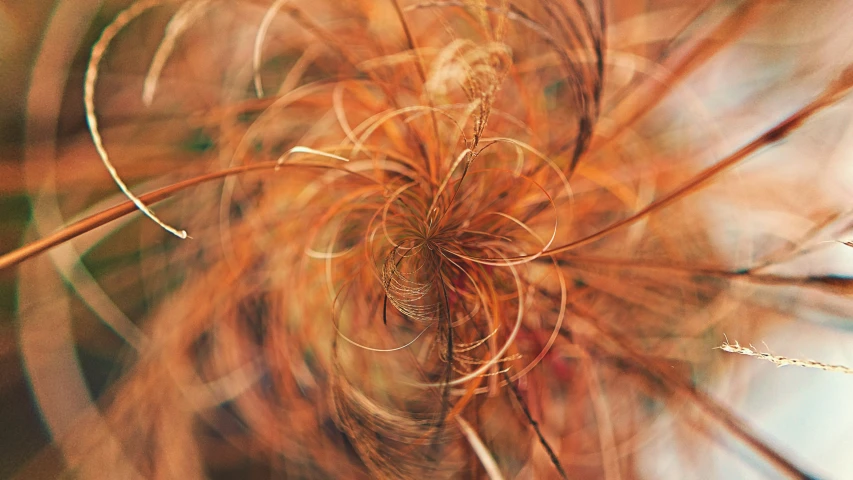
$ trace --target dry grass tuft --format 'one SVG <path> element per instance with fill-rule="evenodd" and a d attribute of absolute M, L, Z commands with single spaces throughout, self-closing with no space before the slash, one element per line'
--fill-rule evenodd
<path fill-rule="evenodd" d="M 810 320 L 808 314 L 849 315 L 851 281 L 827 259 L 851 225 L 849 202 L 837 194 L 852 185 L 839 173 L 849 160 L 840 145 L 852 81 L 849 50 L 825 29 L 851 6 L 838 0 L 812 11 L 822 22 L 781 40 L 772 32 L 794 28 L 808 9 L 796 2 L 525 0 L 274 0 L 143 0 L 117 14 L 91 49 L 83 87 L 87 128 L 114 184 L 62 183 L 71 170 L 61 159 L 33 189 L 33 242 L 0 258 L 0 268 L 20 267 L 22 348 L 44 416 L 70 470 L 85 478 L 269 478 L 640 478 L 655 475 L 648 452 L 666 412 L 680 422 L 671 432 L 697 452 L 723 437 L 738 441 L 779 474 L 806 479 L 805 469 L 707 392 L 726 372 L 713 343 L 725 332 L 744 337 Z M 93 330 L 111 327 L 110 382 L 94 395 L 69 357 L 99 344 L 74 339 L 70 326 L 85 319 Z M 717 348 L 774 362 L 848 372 L 848 368 L 780 357 L 728 342 Z M 690 461 L 699 477 L 712 470 L 713 457 L 698 455 Z M 51 152 L 60 159 L 68 146 L 62 138 Z M 68 402 L 56 396 L 61 390 L 76 392 Z M 50 344 L 49 331 L 68 334 Z"/>

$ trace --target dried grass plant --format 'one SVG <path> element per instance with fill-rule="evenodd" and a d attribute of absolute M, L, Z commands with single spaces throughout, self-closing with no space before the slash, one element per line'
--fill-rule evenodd
<path fill-rule="evenodd" d="M 852 35 L 831 26 L 852 13 L 847 2 L 556 0 L 250 0 L 141 0 L 114 14 L 91 48 L 79 88 L 94 151 L 64 139 L 31 147 L 30 158 L 67 158 L 74 149 L 85 152 L 85 161 L 29 162 L 33 218 L 29 244 L 0 257 L 0 267 L 19 269 L 21 346 L 35 396 L 73 478 L 644 478 L 644 450 L 663 411 L 679 419 L 674 433 L 697 452 L 691 460 L 697 479 L 711 471 L 705 445 L 734 440 L 754 452 L 775 475 L 810 478 L 785 446 L 773 445 L 706 391 L 732 367 L 717 347 L 723 338 L 760 339 L 762 333 L 825 315 L 850 316 L 850 281 L 830 259 L 851 234 L 849 153 L 841 149 L 848 119 Z M 112 376 L 95 395 L 78 367 L 79 344 L 95 349 L 99 343 L 71 328 L 79 320 L 109 327 L 116 337 L 100 344 Z M 31 114 L 49 101 L 46 88 L 30 95 Z"/>

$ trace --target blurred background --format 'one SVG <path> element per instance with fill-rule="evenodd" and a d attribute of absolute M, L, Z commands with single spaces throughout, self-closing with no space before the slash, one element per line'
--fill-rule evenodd
<path fill-rule="evenodd" d="M 61 179 L 64 189 L 74 190 L 77 183 L 110 188 L 109 177 L 98 163 L 94 150 L 88 144 L 82 105 L 82 80 L 88 55 L 88 46 L 94 43 L 103 28 L 127 2 L 58 2 L 38 0 L 30 2 L 3 2 L 0 6 L 0 251 L 7 252 L 24 243 L 25 232 L 31 220 L 31 201 L 25 169 L 26 144 L 33 148 L 29 154 L 32 178 L 49 174 L 61 155 L 63 168 L 71 174 Z M 42 419 L 38 405 L 33 396 L 20 352 L 16 325 L 17 309 L 17 271 L 13 268 L 0 271 L 0 426 L 0 478 L 57 478 L 63 474 L 64 465 L 59 454 L 51 445 L 51 433 Z M 107 380 L 118 343 L 102 331 L 83 322 L 74 327 L 101 347 L 79 350 L 82 368 L 94 391 L 99 391 Z M 31 89 L 35 74 L 45 80 L 41 92 Z M 57 42 L 64 38 L 67 44 L 45 45 L 51 25 L 53 29 L 52 39 Z M 41 74 L 34 71 L 41 55 Z M 54 141 L 62 150 L 54 154 Z"/>
<path fill-rule="evenodd" d="M 0 229 L 0 250 L 7 252 L 20 245 L 30 216 L 29 198 L 24 180 L 23 165 L 27 99 L 30 75 L 55 3 L 47 0 L 30 2 L 3 2 L 0 6 L 0 99 L 0 216 L 2 222 Z M 57 452 L 50 449 L 50 434 L 41 420 L 37 404 L 33 400 L 18 348 L 16 320 L 16 272 L 13 268 L 0 271 L 0 356 L 0 424 L 3 432 L 0 437 L 0 478 L 10 478 L 30 461 L 37 457 L 44 459 L 33 473 L 34 478 L 54 478 L 61 473 L 62 463 Z"/>

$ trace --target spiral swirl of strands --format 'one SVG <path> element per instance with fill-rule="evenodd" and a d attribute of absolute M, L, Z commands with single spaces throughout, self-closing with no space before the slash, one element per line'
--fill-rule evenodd
<path fill-rule="evenodd" d="M 677 85 L 762 20 L 767 2 L 744 2 L 730 9 L 699 2 L 669 12 L 679 20 L 636 41 L 629 38 L 634 2 L 581 0 L 277 1 L 141 1 L 119 16 L 94 48 L 86 83 L 90 123 L 103 160 L 134 204 L 159 200 L 191 187 L 192 195 L 158 208 L 158 222 L 169 227 L 171 217 L 194 238 L 176 245 L 159 232 L 145 234 L 143 280 L 147 305 L 144 333 L 116 320 L 111 327 L 138 335 L 135 354 L 83 426 L 81 446 L 63 448 L 68 466 L 85 476 L 117 478 L 195 478 L 233 473 L 240 465 L 297 478 L 634 478 L 640 474 L 643 453 L 666 414 L 685 421 L 676 431 L 688 445 L 700 446 L 718 426 L 788 475 L 805 475 L 695 385 L 718 371 L 712 348 L 723 330 L 744 335 L 787 318 L 767 297 L 775 286 L 848 290 L 848 285 L 767 274 L 765 268 L 794 259 L 848 217 L 829 202 L 800 214 L 816 225 L 805 233 L 774 232 L 785 241 L 755 242 L 744 233 L 720 242 L 711 206 L 728 195 L 746 197 L 739 179 L 726 183 L 726 174 L 760 149 L 788 136 L 819 112 L 846 97 L 852 79 L 844 75 L 784 120 L 719 154 L 715 128 L 701 102 Z M 125 126 L 109 127 L 141 91 L 140 117 L 163 115 L 142 125 L 148 142 L 170 145 L 192 135 L 207 147 L 166 162 L 168 175 L 154 184 L 208 172 L 175 187 L 135 198 L 120 180 L 138 146 Z M 120 55 L 123 30 L 157 23 L 166 30 L 138 84 L 119 87 L 106 60 Z M 108 84 L 120 89 L 113 102 L 96 94 Z M 75 227 L 82 231 L 108 221 L 94 217 Z M 131 205 L 107 213 L 110 220 L 133 210 Z"/>

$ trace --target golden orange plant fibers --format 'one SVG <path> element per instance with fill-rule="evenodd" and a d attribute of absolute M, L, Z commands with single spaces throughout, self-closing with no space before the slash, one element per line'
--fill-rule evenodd
<path fill-rule="evenodd" d="M 649 450 L 665 414 L 678 420 L 668 431 L 697 452 L 688 459 L 695 479 L 715 471 L 708 444 L 748 452 L 747 468 L 775 476 L 812 479 L 808 460 L 766 437 L 708 392 L 732 368 L 718 348 L 724 337 L 748 339 L 820 315 L 850 317 L 852 283 L 833 256 L 850 235 L 849 154 L 838 153 L 852 81 L 850 36 L 829 29 L 852 10 L 843 0 L 815 7 L 786 1 L 400 0 L 143 0 L 114 11 L 90 50 L 80 87 L 90 142 L 84 167 L 59 160 L 49 175 L 29 174 L 34 204 L 31 243 L 0 257 L 0 268 L 19 268 L 21 346 L 35 396 L 69 474 L 83 478 L 531 478 L 598 479 L 658 478 Z M 95 389 L 79 359 L 88 347 L 108 358 L 108 379 Z M 63 184 L 63 177 L 89 168 L 91 183 Z M 59 140 L 49 154 L 60 158 L 78 144 Z M 99 156 L 114 184 L 94 169 Z M 818 20 L 804 27 L 796 20 L 807 14 Z M 743 354 L 744 347 L 726 342 L 723 348 Z M 106 325 L 110 335 L 84 333 Z M 755 357 L 779 359 L 752 348 Z"/>

